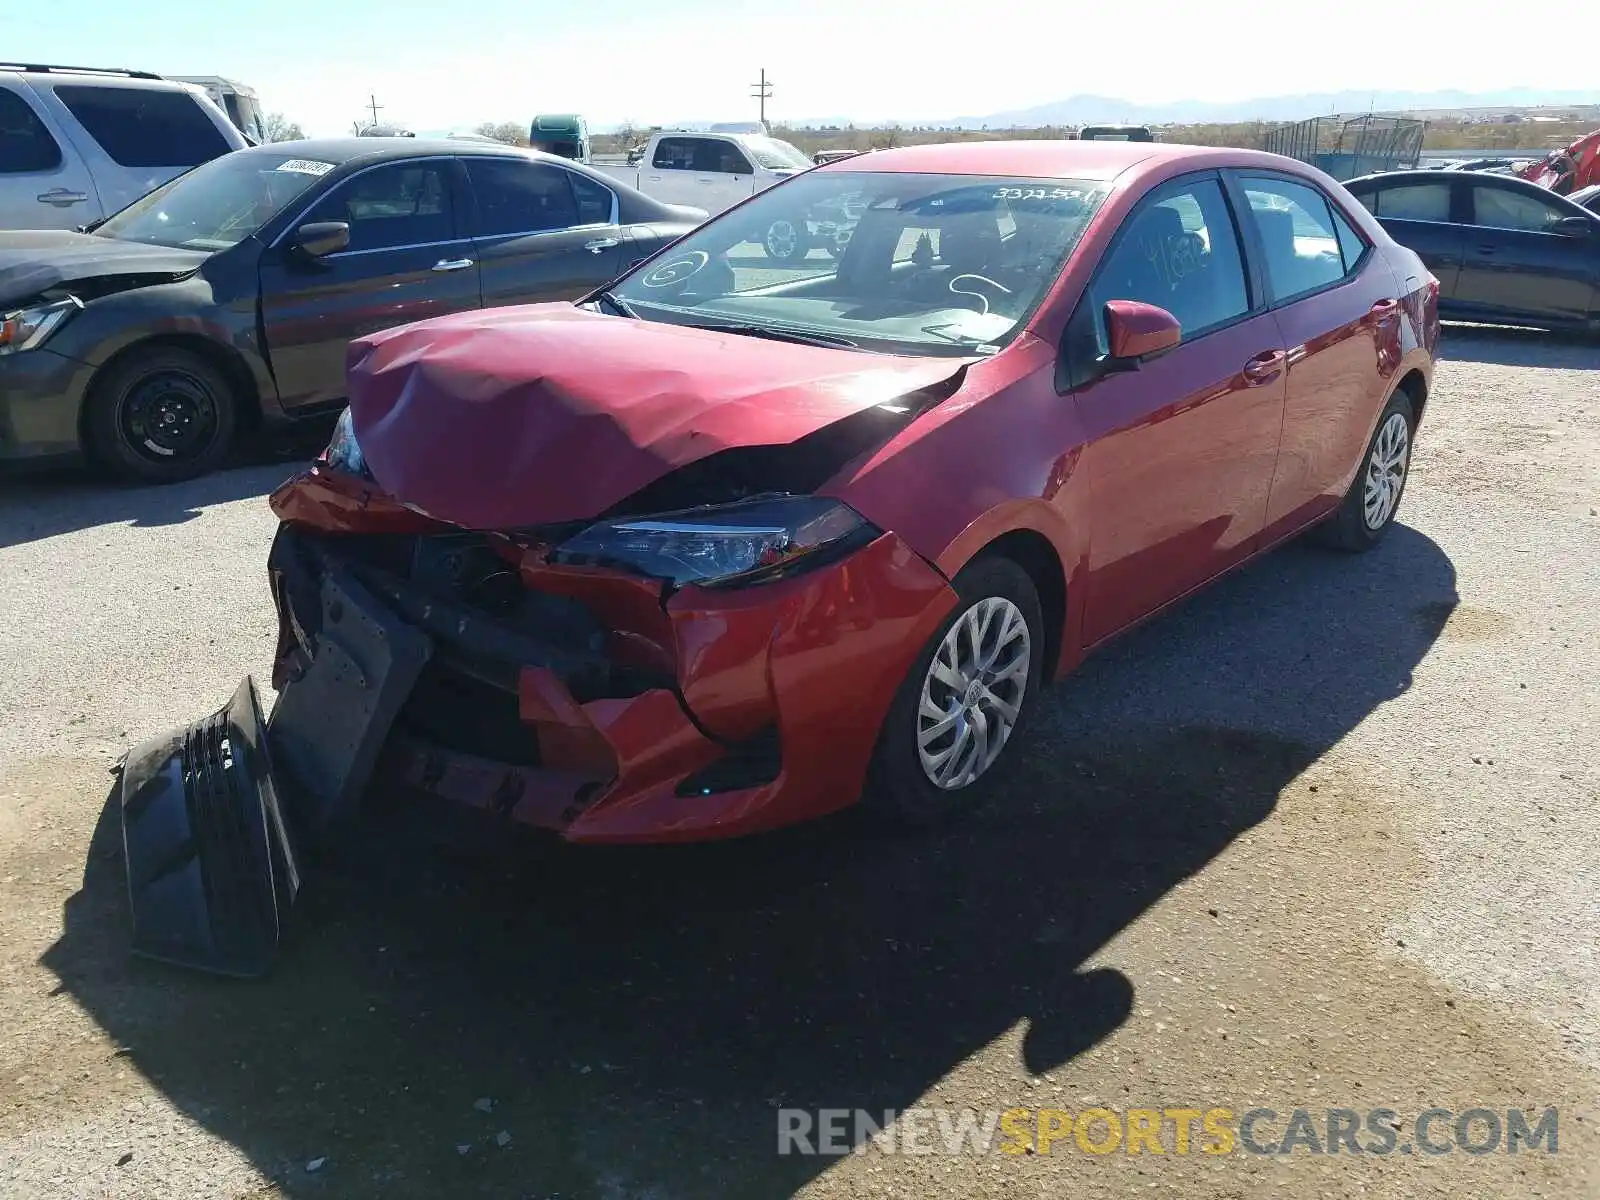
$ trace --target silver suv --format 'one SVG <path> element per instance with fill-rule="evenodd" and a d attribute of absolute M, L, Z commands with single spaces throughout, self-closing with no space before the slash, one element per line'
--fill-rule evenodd
<path fill-rule="evenodd" d="M 106 218 L 183 171 L 248 144 L 242 134 L 200 88 L 146 72 L 0 63 L 0 229 L 70 229 Z"/>

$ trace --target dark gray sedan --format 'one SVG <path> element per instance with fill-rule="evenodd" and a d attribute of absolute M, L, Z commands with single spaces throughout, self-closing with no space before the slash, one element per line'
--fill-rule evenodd
<path fill-rule="evenodd" d="M 582 297 L 607 283 L 705 219 L 703 210 L 664 204 L 581 164 L 511 147 L 406 138 L 347 138 L 279 143 L 241 150 L 196 167 L 90 230 L 0 232 L 0 462 L 86 455 L 126 480 L 166 481 L 199 475 L 218 464 L 240 426 L 257 423 L 285 424 L 344 405 L 344 350 L 352 337 L 461 310 Z"/>

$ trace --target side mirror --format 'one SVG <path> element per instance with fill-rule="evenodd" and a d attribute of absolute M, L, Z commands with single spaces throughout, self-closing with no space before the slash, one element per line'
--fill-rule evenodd
<path fill-rule="evenodd" d="M 308 222 L 298 227 L 294 233 L 293 243 L 302 253 L 314 259 L 345 249 L 351 240 L 349 223 L 336 221 Z"/>
<path fill-rule="evenodd" d="M 1145 358 L 1177 346 L 1182 340 L 1182 325 L 1172 313 L 1155 305 L 1131 300 L 1109 300 L 1104 307 L 1109 354 L 1112 361 L 1130 366 Z"/>
<path fill-rule="evenodd" d="M 1564 236 L 1575 237 L 1593 237 L 1600 234 L 1600 221 L 1579 215 L 1569 215 L 1559 219 L 1555 226 L 1555 232 Z"/>

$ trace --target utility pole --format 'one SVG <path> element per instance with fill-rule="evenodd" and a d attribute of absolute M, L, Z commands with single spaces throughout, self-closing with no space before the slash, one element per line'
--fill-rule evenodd
<path fill-rule="evenodd" d="M 753 89 L 751 93 L 752 98 L 757 98 L 759 102 L 759 118 L 762 124 L 765 125 L 765 102 L 773 95 L 773 84 L 768 81 L 763 67 L 760 72 L 760 81 L 751 85 Z"/>
<path fill-rule="evenodd" d="M 378 111 L 382 106 L 377 103 L 375 99 L 375 94 L 369 94 L 369 104 L 372 114 L 372 126 L 378 125 Z"/>

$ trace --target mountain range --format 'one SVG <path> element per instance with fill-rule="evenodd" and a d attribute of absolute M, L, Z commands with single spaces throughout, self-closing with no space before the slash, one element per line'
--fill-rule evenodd
<path fill-rule="evenodd" d="M 1158 104 L 1143 104 L 1108 96 L 1082 94 L 1027 108 L 940 119 L 895 117 L 868 121 L 858 117 L 784 118 L 783 124 L 802 127 L 841 126 L 851 124 L 864 128 L 893 124 L 972 129 L 1096 123 L 1193 124 L 1296 120 L 1333 113 L 1585 106 L 1600 106 L 1600 87 L 1593 91 L 1557 90 L 1521 87 L 1482 92 L 1457 90 L 1423 91 L 1348 90 L 1337 92 L 1285 95 L 1224 102 L 1189 100 Z"/>

